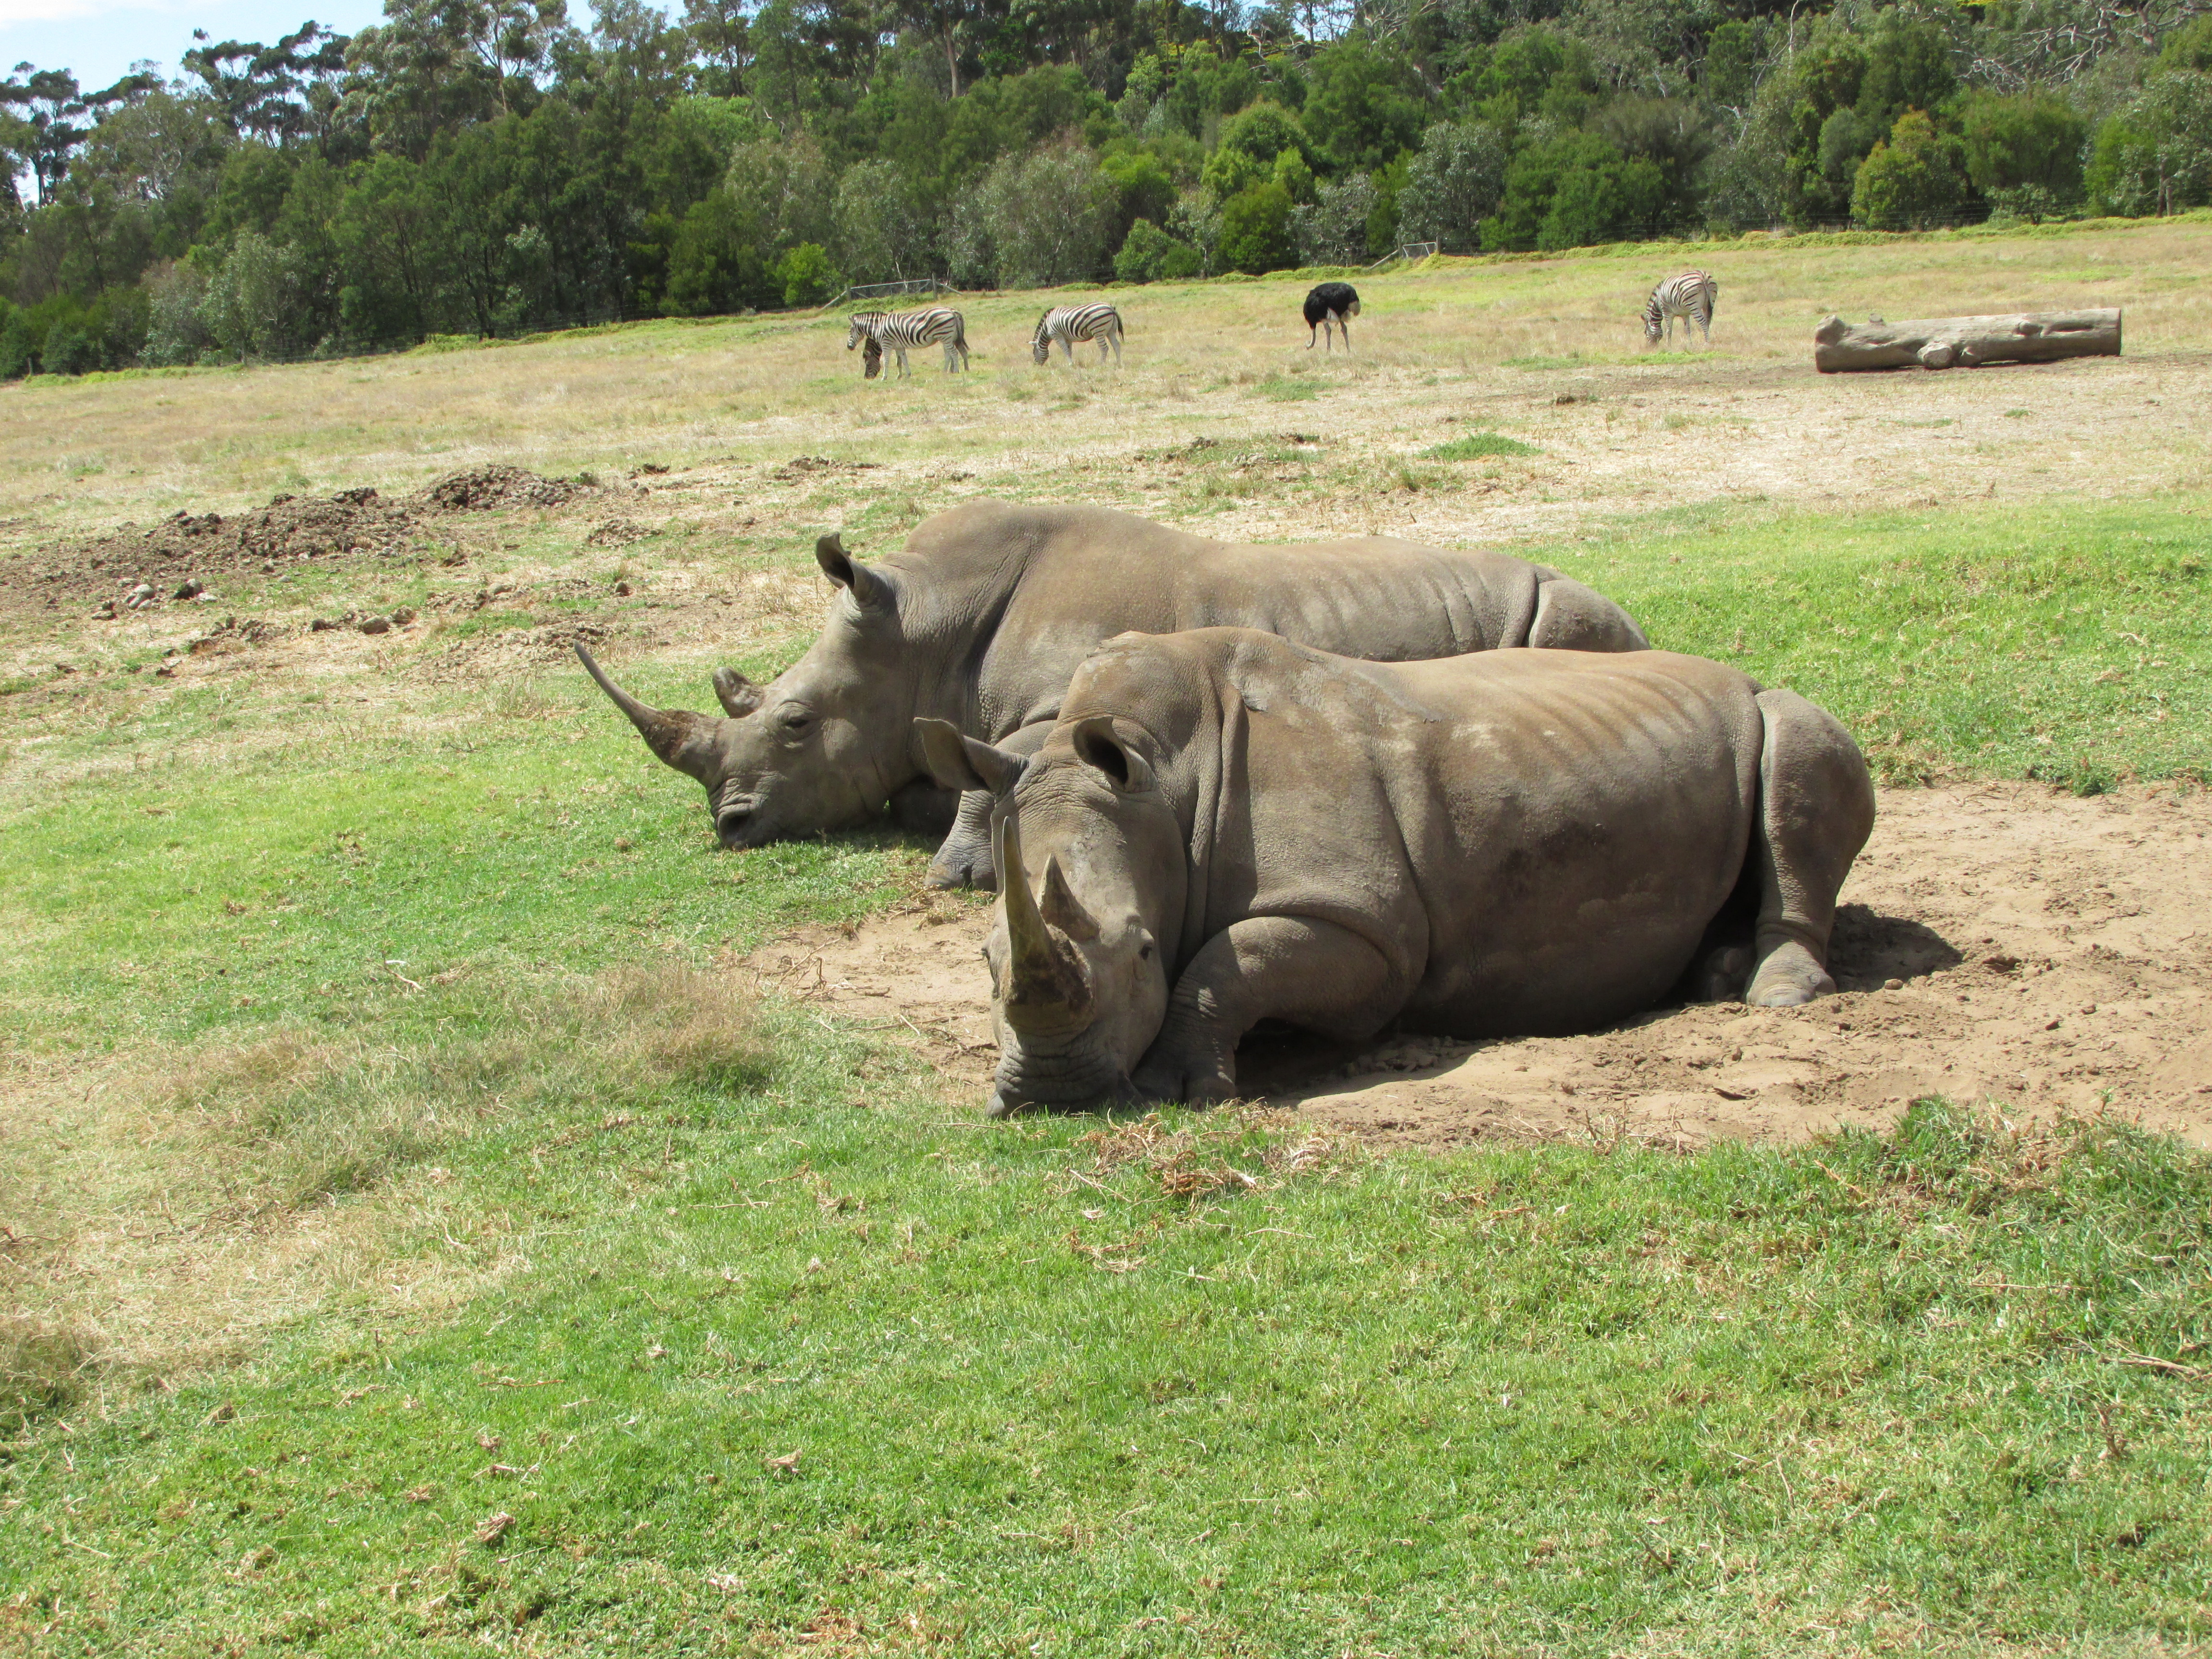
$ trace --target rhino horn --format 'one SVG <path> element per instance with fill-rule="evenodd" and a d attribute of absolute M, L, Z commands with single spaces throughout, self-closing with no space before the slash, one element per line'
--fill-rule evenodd
<path fill-rule="evenodd" d="M 1017 811 L 1007 810 L 997 826 L 995 850 L 1010 947 L 1006 998 L 1006 1018 L 1018 1029 L 1065 1030 L 1087 1018 L 1092 1000 L 1087 972 L 1065 935 L 1048 924 L 1031 893 L 1022 856 Z M 1055 866 L 1048 873 L 1048 891 Z"/>
<path fill-rule="evenodd" d="M 1056 856 L 1048 858 L 1039 907 L 1040 914 L 1048 923 L 1074 940 L 1095 940 L 1099 935 L 1098 926 L 1071 890 Z"/>
<path fill-rule="evenodd" d="M 667 764 L 711 787 L 716 775 L 714 738 L 718 722 L 691 711 L 656 709 L 627 693 L 611 681 L 581 643 L 574 647 L 586 671 L 639 731 L 654 754 Z"/>

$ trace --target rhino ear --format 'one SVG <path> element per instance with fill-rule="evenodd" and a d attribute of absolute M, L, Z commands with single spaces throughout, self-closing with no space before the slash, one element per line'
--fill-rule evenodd
<path fill-rule="evenodd" d="M 1156 782 L 1152 769 L 1142 755 L 1122 740 L 1115 731 L 1111 717 L 1101 714 L 1085 718 L 1073 727 L 1070 737 L 1079 760 L 1102 774 L 1118 793 L 1142 793 L 1153 787 Z"/>
<path fill-rule="evenodd" d="M 762 689 L 750 681 L 739 671 L 726 666 L 716 670 L 713 677 L 713 683 L 718 699 L 727 715 L 732 718 L 743 718 L 757 710 L 764 698 Z"/>
<path fill-rule="evenodd" d="M 817 559 L 825 574 L 835 585 L 849 589 L 864 610 L 889 608 L 895 599 L 890 579 L 853 559 L 842 545 L 841 533 L 834 532 L 817 539 Z"/>
<path fill-rule="evenodd" d="M 962 791 L 986 791 L 999 798 L 1012 793 L 1029 763 L 1024 757 L 963 736 L 949 721 L 918 717 L 914 723 L 929 773 L 939 787 Z"/>

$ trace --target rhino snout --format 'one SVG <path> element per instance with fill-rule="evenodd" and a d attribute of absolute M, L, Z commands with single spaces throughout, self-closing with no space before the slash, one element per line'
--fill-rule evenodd
<path fill-rule="evenodd" d="M 747 795 L 727 799 L 718 809 L 715 815 L 715 827 L 719 839 L 726 849 L 751 846 L 759 838 L 755 832 L 758 821 L 758 798 Z"/>

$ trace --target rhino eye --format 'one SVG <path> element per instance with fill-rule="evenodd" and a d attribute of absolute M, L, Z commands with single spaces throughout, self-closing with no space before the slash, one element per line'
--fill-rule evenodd
<path fill-rule="evenodd" d="M 793 708 L 784 711 L 778 716 L 778 724 L 784 731 L 793 733 L 803 731 L 811 724 L 812 718 L 811 712 L 802 708 Z"/>

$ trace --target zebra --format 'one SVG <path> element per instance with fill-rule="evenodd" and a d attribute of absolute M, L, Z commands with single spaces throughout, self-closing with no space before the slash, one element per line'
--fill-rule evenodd
<path fill-rule="evenodd" d="M 1059 341 L 1072 368 L 1074 361 L 1073 347 L 1075 343 L 1097 340 L 1102 364 L 1106 361 L 1109 342 L 1115 363 L 1121 361 L 1123 325 L 1115 307 L 1109 303 L 1099 302 L 1084 306 L 1049 308 L 1041 316 L 1031 341 L 1033 362 L 1041 366 L 1048 362 L 1053 341 Z"/>
<path fill-rule="evenodd" d="M 1331 337 L 1327 332 L 1333 323 L 1342 334 L 1349 352 L 1348 316 L 1360 313 L 1360 301 L 1356 290 L 1348 283 L 1335 282 L 1319 284 L 1308 294 L 1302 312 L 1310 329 L 1309 349 L 1313 345 L 1316 329 L 1322 331 L 1326 350 L 1334 349 L 1325 343 Z"/>
<path fill-rule="evenodd" d="M 1702 329 L 1706 344 L 1710 347 L 1710 328 L 1717 298 L 1717 283 L 1712 276 L 1701 270 L 1691 270 L 1662 282 L 1652 291 L 1643 309 L 1643 324 L 1648 346 L 1657 347 L 1662 338 L 1662 321 L 1667 342 L 1670 348 L 1674 319 L 1679 316 L 1684 320 L 1686 344 L 1688 331 L 1693 325 Z"/>
<path fill-rule="evenodd" d="M 878 352 L 886 348 L 896 356 L 900 376 L 910 375 L 908 349 L 931 343 L 939 343 L 944 349 L 945 372 L 967 368 L 969 353 L 964 337 L 964 319 L 960 313 L 949 307 L 934 307 L 918 311 L 901 313 L 861 312 L 850 317 L 847 349 L 853 350 L 865 340 L 873 343 Z"/>

